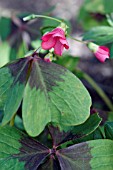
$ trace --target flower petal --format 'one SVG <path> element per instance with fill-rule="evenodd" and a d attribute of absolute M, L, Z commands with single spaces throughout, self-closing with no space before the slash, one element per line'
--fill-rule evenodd
<path fill-rule="evenodd" d="M 102 54 L 98 52 L 97 52 L 95 53 L 94 53 L 96 57 L 99 61 L 103 63 L 104 61 L 105 63 L 106 58 L 109 58 L 109 56 L 105 54 Z"/>
<path fill-rule="evenodd" d="M 60 38 L 65 39 L 65 34 L 64 30 L 60 28 L 56 28 L 54 31 L 53 37 L 62 37 Z"/>
<path fill-rule="evenodd" d="M 110 52 L 109 54 L 109 49 L 105 46 L 99 46 L 96 52 L 94 53 L 96 57 L 100 62 L 103 62 L 107 59 L 105 58 L 109 58 Z"/>
<path fill-rule="evenodd" d="M 44 42 L 43 40 L 41 45 L 44 50 L 48 50 L 54 47 L 56 42 L 56 39 L 52 37 L 48 39 L 49 40 L 45 42 L 45 40 Z"/>
<path fill-rule="evenodd" d="M 98 50 L 100 54 L 101 53 L 104 54 L 109 55 L 109 49 L 105 46 L 99 46 Z"/>
<path fill-rule="evenodd" d="M 67 49 L 69 49 L 69 47 L 68 43 L 66 39 L 62 39 L 60 38 L 59 40 L 63 46 Z"/>
<path fill-rule="evenodd" d="M 65 38 L 65 34 L 63 30 L 64 29 L 58 28 L 56 28 L 50 32 L 47 33 L 42 36 L 41 40 L 45 41 L 49 41 L 48 40 L 51 36 L 56 37 L 60 37 Z"/>
<path fill-rule="evenodd" d="M 50 39 L 53 33 L 51 32 L 48 33 L 44 34 L 41 39 L 43 41 L 48 41 L 49 39 L 49 37 Z"/>
<path fill-rule="evenodd" d="M 61 56 L 63 52 L 64 47 L 58 39 L 54 47 L 54 50 L 55 54 Z"/>

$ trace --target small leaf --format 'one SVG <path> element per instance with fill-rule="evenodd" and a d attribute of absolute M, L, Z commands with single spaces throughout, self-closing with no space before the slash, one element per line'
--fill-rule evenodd
<path fill-rule="evenodd" d="M 22 111 L 23 117 L 24 126 L 29 135 L 33 136 L 37 136 L 38 134 L 42 132 L 47 123 L 52 122 L 56 123 L 60 126 L 64 127 L 65 126 L 74 126 L 83 123 L 89 116 L 89 111 L 91 103 L 91 99 L 88 92 L 80 81 L 79 79 L 66 69 L 60 66 L 53 63 L 48 63 L 44 61 L 39 58 L 35 58 L 32 63 L 31 73 L 30 74 L 25 90 L 23 101 Z"/>
<path fill-rule="evenodd" d="M 0 130 L 0 170 L 6 170 L 10 169 L 21 170 L 37 170 L 37 169 L 39 166 L 46 158 L 49 154 L 49 148 L 48 148 L 40 143 L 34 139 L 33 139 L 22 133 L 15 128 L 14 128 L 7 126 L 5 127 L 1 127 Z"/>
<path fill-rule="evenodd" d="M 60 132 L 59 129 L 52 126 L 49 126 L 49 130 L 52 137 L 54 146 L 57 146 L 64 143 L 68 141 L 68 142 L 74 140 L 84 137 L 90 134 L 95 131 L 98 127 L 101 121 L 101 118 L 97 115 L 99 114 L 94 114 L 90 116 L 83 124 L 73 127 L 71 127 L 70 131 L 66 132 L 62 131 L 64 132 Z"/>
<path fill-rule="evenodd" d="M 113 122 L 106 122 L 104 126 L 106 138 L 108 139 L 112 139 L 113 141 Z"/>
<path fill-rule="evenodd" d="M 103 140 L 99 139 L 101 140 L 95 140 L 78 144 L 74 145 L 64 149 L 57 151 L 57 156 L 60 163 L 61 169 L 62 170 L 76 170 L 74 169 L 80 170 L 84 170 L 82 169 L 89 170 L 94 170 L 92 169 L 101 170 L 112 170 L 113 168 L 113 142 L 110 140 Z"/>
<path fill-rule="evenodd" d="M 98 44 L 101 45 L 102 45 L 113 42 L 113 28 L 108 26 L 103 26 L 99 27 L 95 27 L 91 29 L 91 30 L 84 34 L 83 40 L 86 40 L 93 41 Z"/>

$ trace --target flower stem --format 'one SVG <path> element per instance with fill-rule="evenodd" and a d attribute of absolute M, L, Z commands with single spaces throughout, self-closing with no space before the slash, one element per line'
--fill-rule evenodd
<path fill-rule="evenodd" d="M 103 100 L 111 111 L 113 111 L 113 105 L 109 98 L 108 97 L 104 92 L 98 85 L 88 74 L 84 73 L 83 74 L 82 73 L 83 77 L 95 90 Z"/>
<path fill-rule="evenodd" d="M 87 44 L 89 42 L 84 41 L 74 38 L 68 34 L 66 35 L 73 40 L 74 40 L 81 43 Z"/>
<path fill-rule="evenodd" d="M 62 23 L 62 21 L 58 19 L 51 17 L 43 15 L 37 15 L 34 14 L 30 15 L 26 17 L 23 18 L 24 21 L 27 21 L 38 18 L 45 18 L 57 21 L 58 22 Z"/>

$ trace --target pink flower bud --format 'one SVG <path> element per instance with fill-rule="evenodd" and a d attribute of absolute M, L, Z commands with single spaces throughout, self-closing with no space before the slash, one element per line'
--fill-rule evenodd
<path fill-rule="evenodd" d="M 61 56 L 63 52 L 63 50 L 64 48 L 69 49 L 69 47 L 68 43 L 66 39 L 64 30 L 61 28 L 56 28 L 50 32 L 45 34 L 46 35 L 43 35 L 41 39 L 42 39 L 42 45 L 41 43 L 42 48 L 46 50 L 51 50 L 49 49 L 54 48 L 54 51 L 56 55 L 60 55 Z"/>
<path fill-rule="evenodd" d="M 110 54 L 109 53 L 109 49 L 105 46 L 99 46 L 96 52 L 94 53 L 97 59 L 101 62 L 105 62 L 106 58 L 109 58 Z"/>
<path fill-rule="evenodd" d="M 88 45 L 89 49 L 93 51 L 95 56 L 96 56 L 97 59 L 101 62 L 105 62 L 106 58 L 109 58 L 110 54 L 109 49 L 105 46 L 100 46 L 96 44 L 92 43 L 89 43 Z"/>

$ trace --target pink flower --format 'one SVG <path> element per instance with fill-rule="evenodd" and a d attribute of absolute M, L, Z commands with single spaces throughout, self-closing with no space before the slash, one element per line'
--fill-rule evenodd
<path fill-rule="evenodd" d="M 99 46 L 96 52 L 94 53 L 97 59 L 101 62 L 105 62 L 106 58 L 109 58 L 110 55 L 109 50 L 106 46 Z"/>
<path fill-rule="evenodd" d="M 100 46 L 91 42 L 91 43 L 88 44 L 89 49 L 93 51 L 95 56 L 96 56 L 97 59 L 101 62 L 105 62 L 106 58 L 109 58 L 110 54 L 109 49 L 105 46 Z"/>
<path fill-rule="evenodd" d="M 51 50 L 49 49 L 54 48 L 54 51 L 56 55 L 60 55 L 61 56 L 63 52 L 63 50 L 64 48 L 69 49 L 69 47 L 68 43 L 66 39 L 64 30 L 61 28 L 56 28 L 50 32 L 45 34 L 46 35 L 43 35 L 41 39 L 42 39 L 42 45 L 41 43 L 42 48 L 46 50 Z"/>

